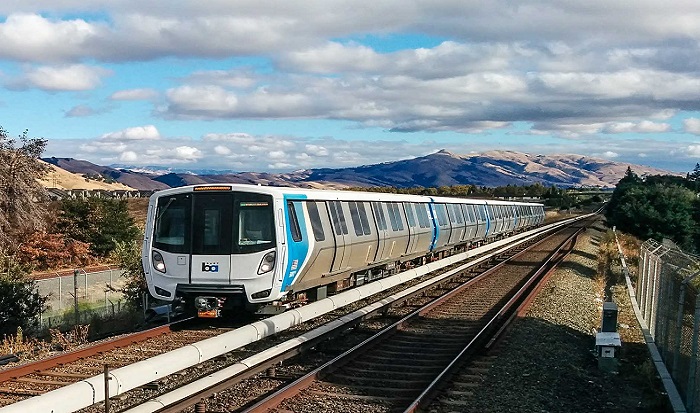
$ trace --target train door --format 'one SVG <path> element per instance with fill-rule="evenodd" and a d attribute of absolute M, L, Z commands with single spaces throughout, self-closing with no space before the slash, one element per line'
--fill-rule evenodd
<path fill-rule="evenodd" d="M 448 215 L 447 217 L 446 205 L 441 203 L 436 203 L 432 205 L 434 209 L 434 214 L 437 219 L 436 223 L 439 228 L 439 230 L 435 246 L 437 248 L 443 247 L 447 245 L 450 239 L 451 234 L 451 230 Z"/>
<path fill-rule="evenodd" d="M 405 216 L 407 220 L 407 226 L 409 233 L 409 240 L 407 248 L 407 254 L 411 254 L 416 251 L 417 241 L 417 234 L 418 222 L 416 221 L 415 212 L 411 203 L 404 203 L 400 204 Z"/>
<path fill-rule="evenodd" d="M 233 193 L 211 193 L 198 193 L 193 196 L 192 217 L 192 228 L 199 229 L 191 232 L 192 244 L 190 283 L 197 284 L 230 284 L 232 258 L 233 200 Z"/>
<path fill-rule="evenodd" d="M 484 238 L 487 238 L 493 235 L 495 222 L 493 220 L 489 215 L 487 206 L 484 204 L 478 206 L 477 210 L 478 210 L 481 220 L 485 224 L 484 228 L 483 233 Z"/>
<path fill-rule="evenodd" d="M 350 260 L 352 244 L 350 243 L 348 227 L 343 208 L 342 202 L 338 201 L 328 201 L 327 204 L 330 214 L 336 246 L 335 251 L 335 255 L 331 270 L 332 272 L 341 271 L 347 268 Z"/>
<path fill-rule="evenodd" d="M 465 239 L 470 241 L 475 238 L 477 233 L 478 225 L 473 209 L 473 205 L 466 204 L 462 204 L 461 207 L 465 218 L 466 228 L 466 234 Z"/>
<path fill-rule="evenodd" d="M 384 203 L 387 210 L 387 215 L 389 219 L 390 227 L 390 238 L 388 241 L 390 244 L 389 258 L 397 258 L 406 255 L 409 241 L 409 230 L 407 229 L 407 225 L 403 217 L 402 210 L 397 203 L 391 202 L 393 203 Z"/>
<path fill-rule="evenodd" d="M 389 237 L 387 221 L 387 213 L 383 204 L 379 202 L 371 202 L 375 222 L 378 232 L 377 256 L 375 261 L 382 261 L 388 258 L 390 254 L 390 247 L 386 241 Z"/>
<path fill-rule="evenodd" d="M 465 229 L 464 224 L 464 217 L 458 204 L 446 204 L 446 207 L 448 215 L 452 230 L 450 238 L 448 242 L 450 244 L 457 244 L 463 241 Z"/>
<path fill-rule="evenodd" d="M 407 208 L 413 207 L 416 213 L 416 218 L 418 225 L 416 228 L 416 251 L 429 251 L 435 249 L 435 241 L 437 238 L 437 227 L 434 228 L 429 212 L 429 205 L 425 203 L 416 203 L 414 204 L 407 204 Z"/>
<path fill-rule="evenodd" d="M 311 247 L 308 260 L 297 276 L 295 283 L 300 284 L 313 284 L 315 279 L 320 278 L 331 271 L 335 254 L 335 239 L 332 234 L 334 230 L 330 218 L 329 214 L 324 202 L 318 201 L 306 201 L 305 204 L 309 219 L 309 223 L 313 237 L 313 243 L 310 243 Z"/>
<path fill-rule="evenodd" d="M 369 216 L 367 211 L 369 207 L 368 203 L 362 202 L 351 201 L 342 203 L 346 205 L 350 214 L 352 225 L 350 233 L 352 248 L 352 252 L 349 265 L 355 268 L 360 268 L 374 261 L 376 255 L 377 245 L 377 237 L 375 233 L 376 230 L 373 224 L 370 224 Z"/>

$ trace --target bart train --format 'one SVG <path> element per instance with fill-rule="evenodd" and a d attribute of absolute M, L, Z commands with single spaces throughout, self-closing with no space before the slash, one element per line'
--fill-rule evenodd
<path fill-rule="evenodd" d="M 250 311 L 269 314 L 392 274 L 405 267 L 416 265 L 539 225 L 544 221 L 544 205 L 533 203 L 329 190 L 312 190 L 232 184 L 211 184 L 181 187 L 157 192 L 150 198 L 142 255 L 142 261 L 150 294 L 157 299 L 177 302 L 204 317 L 219 317 L 223 311 L 244 307 Z"/>

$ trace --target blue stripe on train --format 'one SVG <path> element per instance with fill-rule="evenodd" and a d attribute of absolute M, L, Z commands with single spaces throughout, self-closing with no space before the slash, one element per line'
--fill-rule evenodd
<path fill-rule="evenodd" d="M 309 235 L 306 230 L 307 227 L 301 202 L 292 202 L 300 228 L 301 234 L 301 241 L 294 241 L 292 237 L 290 215 L 289 217 L 288 201 L 299 201 L 307 199 L 305 195 L 284 195 L 284 215 L 286 231 L 286 240 L 288 253 L 287 264 L 281 286 L 281 291 L 286 291 L 294 281 L 297 274 L 308 254 L 309 248 Z"/>

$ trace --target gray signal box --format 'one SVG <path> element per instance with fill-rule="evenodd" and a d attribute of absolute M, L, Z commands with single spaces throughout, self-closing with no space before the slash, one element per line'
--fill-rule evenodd
<path fill-rule="evenodd" d="M 617 332 L 617 319 L 618 309 L 617 305 L 613 302 L 604 302 L 603 307 L 602 321 L 601 332 Z"/>

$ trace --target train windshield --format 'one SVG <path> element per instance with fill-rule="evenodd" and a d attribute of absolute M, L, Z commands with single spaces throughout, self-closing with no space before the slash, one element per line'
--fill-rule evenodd
<path fill-rule="evenodd" d="M 191 194 L 180 194 L 162 197 L 158 200 L 154 230 L 154 247 L 168 252 L 188 254 L 217 255 L 237 254 L 259 252 L 273 247 L 275 242 L 273 203 L 271 196 L 261 194 L 211 191 Z"/>

